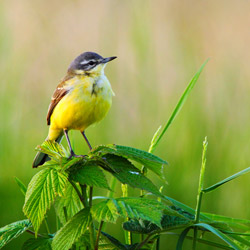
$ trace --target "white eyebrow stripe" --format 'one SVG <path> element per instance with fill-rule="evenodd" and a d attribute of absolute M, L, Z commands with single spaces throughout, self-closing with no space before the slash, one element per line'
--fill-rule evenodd
<path fill-rule="evenodd" d="M 79 63 L 81 64 L 85 64 L 89 62 L 90 61 L 84 60 Z"/>

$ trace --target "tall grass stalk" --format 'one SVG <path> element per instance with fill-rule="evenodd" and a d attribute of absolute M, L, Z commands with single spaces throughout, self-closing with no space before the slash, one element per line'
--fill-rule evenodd
<path fill-rule="evenodd" d="M 200 173 L 199 183 L 198 190 L 197 200 L 195 216 L 195 224 L 198 224 L 200 219 L 201 206 L 203 193 L 204 178 L 206 163 L 206 155 L 208 143 L 207 138 L 206 136 L 205 139 L 203 142 L 203 146 L 202 161 Z M 197 249 L 196 248 L 196 243 L 197 239 L 198 229 L 196 226 L 194 229 L 193 250 Z"/>

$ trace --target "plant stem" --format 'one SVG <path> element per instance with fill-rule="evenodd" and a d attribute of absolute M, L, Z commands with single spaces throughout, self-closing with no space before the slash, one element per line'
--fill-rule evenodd
<path fill-rule="evenodd" d="M 96 239 L 95 248 L 95 250 L 98 250 L 99 239 L 100 237 L 101 231 L 104 221 L 101 221 L 99 227 Z"/>
<path fill-rule="evenodd" d="M 89 193 L 89 207 L 92 207 L 92 202 L 93 192 L 93 188 L 91 185 Z"/>
<path fill-rule="evenodd" d="M 143 248 L 142 247 L 143 245 L 147 243 L 151 236 L 152 235 L 148 235 L 145 239 L 145 240 L 140 243 L 136 248 L 137 249 Z"/>
<path fill-rule="evenodd" d="M 95 228 L 93 220 L 93 218 L 89 228 L 90 236 L 92 250 L 93 248 L 94 250 L 96 241 L 95 236 Z M 92 205 L 93 189 L 92 185 L 91 187 L 90 185 L 89 193 L 88 206 L 91 210 Z M 82 191 L 86 193 L 86 185 L 81 185 Z M 98 250 L 98 245 L 97 248 Z M 86 198 L 86 195 L 85 196 Z"/>
<path fill-rule="evenodd" d="M 108 198 L 113 198 L 114 196 L 114 191 L 117 183 L 117 179 L 112 176 L 110 181 L 111 183 L 111 190 L 108 190 L 107 195 Z M 106 225 L 106 223 L 103 223 L 103 227 L 102 225 L 103 231 L 105 231 Z"/>
<path fill-rule="evenodd" d="M 68 221 L 67 210 L 67 209 L 64 205 L 63 210 L 66 222 Z"/>
<path fill-rule="evenodd" d="M 44 221 L 47 233 L 50 234 L 49 226 L 48 225 L 47 218 L 45 218 Z"/>
<path fill-rule="evenodd" d="M 196 208 L 195 219 L 195 224 L 199 223 L 201 207 L 203 192 L 204 177 L 206 164 L 206 155 L 207 147 L 208 143 L 207 138 L 206 136 L 205 139 L 203 142 L 202 162 L 201 166 L 199 182 L 198 191 Z M 196 227 L 195 226 L 194 231 L 193 245 L 192 249 L 195 250 L 196 248 L 196 243 L 198 232 L 198 228 Z"/>
<path fill-rule="evenodd" d="M 26 229 L 26 232 L 32 235 L 36 236 L 35 232 L 32 231 L 28 229 L 27 231 Z M 37 234 L 38 237 L 44 237 L 40 234 Z"/>
<path fill-rule="evenodd" d="M 160 250 L 160 234 L 158 240 L 157 238 L 156 246 L 156 250 Z"/>
<path fill-rule="evenodd" d="M 126 231 L 126 230 L 124 231 L 125 239 L 126 244 L 132 244 L 132 235 L 130 231 Z M 121 185 L 122 189 L 122 196 L 124 197 L 128 197 L 128 186 L 127 184 L 123 184 Z M 126 218 L 126 221 L 130 220 L 128 219 L 130 218 Z"/>
<path fill-rule="evenodd" d="M 84 206 L 85 208 L 87 205 L 85 201 L 85 199 L 79 190 L 76 185 L 73 181 L 69 180 L 69 181 L 75 190 L 80 200 Z"/>

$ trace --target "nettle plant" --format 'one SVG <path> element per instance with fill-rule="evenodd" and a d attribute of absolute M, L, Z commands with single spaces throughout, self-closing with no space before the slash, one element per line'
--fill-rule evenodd
<path fill-rule="evenodd" d="M 68 159 L 71 153 L 61 145 L 47 141 L 37 148 L 50 156 L 51 160 L 44 164 L 26 187 L 18 178 L 16 180 L 25 197 L 25 203 L 22 210 L 28 219 L 15 222 L 0 229 L 0 248 L 4 246 L 10 241 L 25 232 L 29 233 L 33 236 L 25 242 L 22 248 L 26 250 L 45 249 L 61 250 L 74 249 L 120 249 L 124 250 L 147 249 L 160 249 L 160 235 L 167 234 L 178 238 L 176 249 L 181 250 L 185 239 L 192 240 L 193 249 L 196 249 L 197 242 L 217 249 L 250 249 L 250 234 L 246 233 L 250 230 L 250 221 L 201 212 L 201 205 L 204 194 L 211 192 L 227 182 L 232 180 L 250 171 L 248 168 L 207 188 L 203 188 L 203 183 L 206 161 L 207 139 L 203 141 L 203 151 L 196 210 L 170 197 L 163 195 L 147 176 L 147 170 L 151 171 L 164 180 L 163 169 L 167 164 L 167 162 L 152 154 L 170 125 L 175 118 L 198 79 L 201 72 L 206 63 L 206 61 L 193 78 L 184 92 L 166 125 L 163 129 L 159 128 L 153 138 L 148 152 L 129 147 L 116 145 L 103 145 L 93 148 L 85 157 Z M 125 244 L 105 232 L 105 223 L 116 223 L 119 217 L 123 219 L 122 226 L 125 236 Z M 57 232 L 50 233 L 46 215 L 52 205 L 55 210 L 57 222 Z M 141 189 L 141 197 L 128 197 L 128 186 Z M 93 196 L 93 187 L 107 189 L 107 197 Z M 114 190 L 118 189 L 117 180 L 121 183 L 122 197 L 114 198 Z M 212 234 L 221 239 L 212 241 L 205 238 L 207 234 Z M 43 222 L 48 232 L 40 232 L 39 228 Z M 134 241 L 133 234 L 141 234 L 140 240 Z M 111 187 L 107 181 L 107 175 L 111 175 Z"/>

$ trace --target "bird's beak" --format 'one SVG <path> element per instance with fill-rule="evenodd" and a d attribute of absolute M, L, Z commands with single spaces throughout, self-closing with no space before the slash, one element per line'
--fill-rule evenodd
<path fill-rule="evenodd" d="M 103 64 L 111 61 L 117 58 L 116 56 L 112 57 L 104 58 L 101 60 L 101 64 L 102 62 Z"/>

